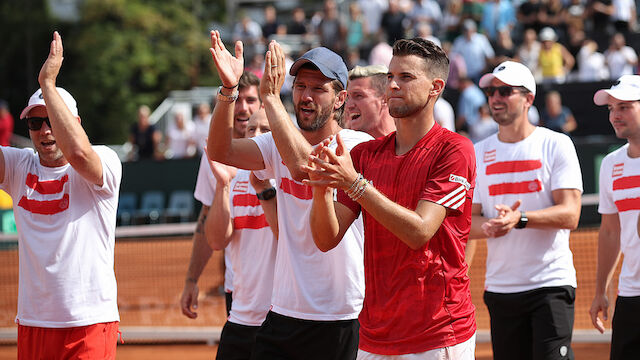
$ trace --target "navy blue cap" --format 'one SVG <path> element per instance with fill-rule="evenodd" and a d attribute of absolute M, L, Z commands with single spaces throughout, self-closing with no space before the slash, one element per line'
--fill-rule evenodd
<path fill-rule="evenodd" d="M 308 51 L 293 63 L 290 69 L 290 75 L 295 76 L 297 73 L 300 67 L 306 63 L 311 63 L 321 71 L 323 75 L 330 79 L 338 80 L 342 83 L 344 90 L 347 87 L 348 71 L 343 59 L 339 55 L 325 47 L 318 47 Z"/>

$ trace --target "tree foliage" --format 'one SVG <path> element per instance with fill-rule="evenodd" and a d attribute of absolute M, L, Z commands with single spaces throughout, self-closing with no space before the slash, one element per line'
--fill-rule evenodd
<path fill-rule="evenodd" d="M 172 0 L 82 0 L 79 22 L 65 23 L 51 19 L 44 0 L 9 1 L 0 5 L 3 34 L 9 34 L 9 42 L 0 55 L 1 82 L 0 97 L 9 98 L 14 115 L 19 112 L 29 96 L 38 86 L 36 79 L 54 30 L 59 30 L 63 39 L 65 58 L 57 84 L 68 89 L 76 98 L 84 127 L 93 143 L 121 143 L 125 141 L 131 124 L 136 120 L 136 108 L 143 103 L 155 108 L 167 95 L 169 91 L 217 84 L 218 80 L 208 50 L 209 45 L 207 24 L 211 21 L 211 9 L 216 9 L 215 16 L 221 16 L 223 0 Z"/>

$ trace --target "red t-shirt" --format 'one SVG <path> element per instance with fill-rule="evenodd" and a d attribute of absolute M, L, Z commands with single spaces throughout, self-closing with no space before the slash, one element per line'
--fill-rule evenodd
<path fill-rule="evenodd" d="M 414 211 L 419 200 L 433 201 L 447 207 L 448 211 L 442 225 L 428 243 L 418 250 L 411 249 L 364 210 L 365 235 L 364 254 L 365 276 L 365 293 L 364 306 L 360 316 L 360 349 L 376 354 L 389 355 L 417 353 L 458 344 L 471 338 L 476 330 L 475 309 L 472 303 L 467 272 L 468 267 L 464 258 L 471 222 L 472 191 L 475 185 L 476 170 L 474 148 L 469 140 L 436 124 L 406 155 L 395 155 L 395 133 L 379 139 L 360 144 L 350 151 L 355 168 L 381 192 L 391 200 Z M 359 205 L 348 198 L 344 192 L 339 192 L 338 200 L 356 212 L 360 211 Z"/>

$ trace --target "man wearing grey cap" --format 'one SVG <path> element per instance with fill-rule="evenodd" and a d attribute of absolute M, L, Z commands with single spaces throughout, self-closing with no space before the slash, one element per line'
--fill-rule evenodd
<path fill-rule="evenodd" d="M 536 83 L 529 69 L 521 63 L 506 60 L 480 79 L 479 84 L 487 96 L 491 113 L 499 128 L 499 132 L 475 144 L 477 171 L 477 178 L 473 201 L 472 238 L 487 238 L 488 249 L 484 300 L 489 310 L 491 321 L 491 335 L 494 359 L 573 359 L 571 340 L 573 327 L 576 275 L 569 243 L 569 232 L 577 227 L 580 214 L 582 184 L 579 164 L 573 143 L 566 135 L 532 125 L 527 115 L 536 95 Z"/>
<path fill-rule="evenodd" d="M 272 132 L 249 139 L 232 139 L 232 117 L 236 95 L 235 86 L 243 70 L 243 46 L 240 41 L 235 43 L 235 56 L 226 50 L 217 31 L 211 31 L 211 52 L 222 82 L 209 132 L 208 151 L 210 159 L 240 168 L 251 170 L 260 178 L 275 178 L 277 183 L 277 207 L 279 230 L 271 310 L 257 335 L 252 359 L 290 358 L 295 359 L 355 359 L 358 342 L 358 315 L 362 307 L 364 288 L 362 223 L 356 224 L 345 231 L 343 246 L 327 254 L 318 250 L 313 241 L 308 218 L 311 207 L 312 189 L 300 181 L 307 176 L 301 167 L 306 163 L 314 145 L 339 132 L 350 147 L 373 138 L 367 134 L 340 127 L 346 94 L 348 71 L 340 56 L 323 47 L 312 49 L 294 62 L 289 74 L 295 76 L 292 95 L 299 130 L 295 128 L 280 99 L 280 90 L 285 78 L 285 55 L 278 43 L 271 42 L 265 57 L 265 70 L 260 86 L 260 93 Z"/>
<path fill-rule="evenodd" d="M 383 65 L 370 65 L 365 67 L 359 66 L 354 67 L 349 73 L 349 80 L 347 88 L 347 98 L 345 108 L 345 116 L 348 123 L 348 128 L 365 132 L 376 138 L 386 135 L 396 130 L 394 120 L 391 116 L 384 96 L 387 84 L 387 76 L 388 68 Z"/>
<path fill-rule="evenodd" d="M 618 285 L 618 292 L 612 324 L 611 359 L 634 359 L 640 357 L 640 274 L 640 236 L 638 228 L 640 222 L 640 75 L 623 75 L 611 88 L 597 91 L 594 96 L 595 105 L 608 105 L 609 113 L 609 120 L 618 138 L 627 139 L 628 143 L 605 157 L 602 162 L 600 172 L 599 211 L 602 215 L 598 241 L 598 258 L 595 295 L 590 310 L 591 319 L 595 328 L 603 334 L 604 325 L 598 314 L 602 311 L 604 320 L 608 320 L 609 312 L 608 288 L 621 252 L 624 257 Z"/>
<path fill-rule="evenodd" d="M 116 153 L 105 146 L 92 146 L 80 123 L 76 102 L 67 91 L 56 86 L 56 79 L 62 64 L 63 49 L 60 35 L 55 31 L 48 56 L 41 69 L 38 79 L 41 88 L 34 93 L 19 117 L 26 121 L 35 150 L 0 147 L 0 187 L 13 198 L 19 245 L 19 280 L 17 324 L 18 328 L 18 359 L 51 359 L 88 358 L 115 359 L 119 317 L 117 306 L 117 291 L 114 270 L 114 255 L 116 212 L 122 168 Z"/>

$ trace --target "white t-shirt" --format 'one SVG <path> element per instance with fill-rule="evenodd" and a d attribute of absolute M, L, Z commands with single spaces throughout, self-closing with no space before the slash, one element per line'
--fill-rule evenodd
<path fill-rule="evenodd" d="M 199 201 L 204 205 L 210 207 L 213 201 L 216 185 L 216 180 L 211 170 L 206 153 L 202 153 L 194 194 L 194 198 Z M 224 290 L 228 293 L 233 292 L 234 289 L 233 284 L 233 273 L 230 252 L 225 250 L 224 255 L 225 269 Z"/>
<path fill-rule="evenodd" d="M 449 102 L 444 99 L 440 97 L 437 100 L 434 106 L 434 119 L 440 126 L 453 132 L 455 132 L 455 117 L 453 108 Z"/>
<path fill-rule="evenodd" d="M 234 236 L 228 245 L 226 249 L 230 251 L 234 277 L 234 285 L 233 300 L 229 320 L 234 323 L 250 326 L 260 326 L 264 320 L 271 304 L 271 298 L 273 286 L 273 277 L 276 254 L 276 241 L 267 221 L 255 191 L 249 180 L 250 171 L 244 170 L 239 170 L 230 184 L 231 217 L 234 225 Z M 275 186 L 275 180 L 271 184 Z"/>
<path fill-rule="evenodd" d="M 621 250 L 624 255 L 624 258 L 619 279 L 618 294 L 622 296 L 640 296 L 640 240 L 637 230 L 638 217 L 640 213 L 640 158 L 629 158 L 628 153 L 628 143 L 621 148 L 607 155 L 602 161 L 599 178 L 600 190 L 598 211 L 602 214 L 613 214 L 618 213 L 621 227 L 620 238 Z"/>
<path fill-rule="evenodd" d="M 505 204 L 510 206 L 518 199 L 522 200 L 519 210 L 526 212 L 554 206 L 552 191 L 560 189 L 577 189 L 582 191 L 582 181 L 580 168 L 574 145 L 568 136 L 538 126 L 526 139 L 516 143 L 505 143 L 498 140 L 497 133 L 475 144 L 477 171 L 476 186 L 473 203 L 482 205 L 484 216 L 490 219 L 497 216 L 496 204 Z M 518 229 L 514 228 L 504 236 L 487 239 L 488 252 L 486 264 L 486 274 L 485 289 L 492 292 L 505 293 L 512 293 L 553 286 L 577 286 L 575 270 L 569 245 L 570 230 L 566 229 L 538 229 L 532 228 Z"/>
<path fill-rule="evenodd" d="M 83 326 L 106 322 L 120 321 L 117 306 L 117 288 L 114 270 L 114 257 L 116 214 L 122 166 L 115 152 L 104 146 L 93 146 L 102 162 L 104 184 L 100 187 L 87 181 L 68 164 L 60 167 L 45 167 L 40 164 L 38 155 L 31 150 L 2 147 L 5 163 L 5 178 L 0 187 L 13 198 L 19 245 L 19 278 L 17 323 L 21 325 L 51 328 L 62 328 Z"/>
<path fill-rule="evenodd" d="M 182 158 L 192 156 L 196 151 L 195 147 L 194 126 L 193 122 L 189 120 L 184 120 L 184 128 L 180 129 L 174 124 L 170 125 L 167 130 L 167 136 L 169 149 L 172 157 L 175 158 Z"/>
<path fill-rule="evenodd" d="M 266 169 L 254 172 L 258 178 L 275 178 L 278 185 L 277 202 L 279 234 L 272 301 L 272 311 L 282 315 L 300 319 L 326 321 L 356 319 L 362 307 L 364 295 L 363 244 L 363 228 L 360 217 L 349 227 L 339 245 L 325 253 L 321 252 L 314 243 L 309 224 L 309 218 L 312 202 L 312 188 L 293 180 L 277 149 L 271 132 L 252 138 L 260 148 Z M 373 139 L 370 135 L 361 132 L 345 129 L 339 132 L 349 150 L 359 143 Z M 336 149 L 335 138 L 329 148 Z"/>
<path fill-rule="evenodd" d="M 638 57 L 634 49 L 628 46 L 624 46 L 619 50 L 616 51 L 606 50 L 604 54 L 610 73 L 611 79 L 617 79 L 623 75 L 630 75 L 634 74 L 633 63 L 637 62 Z"/>

